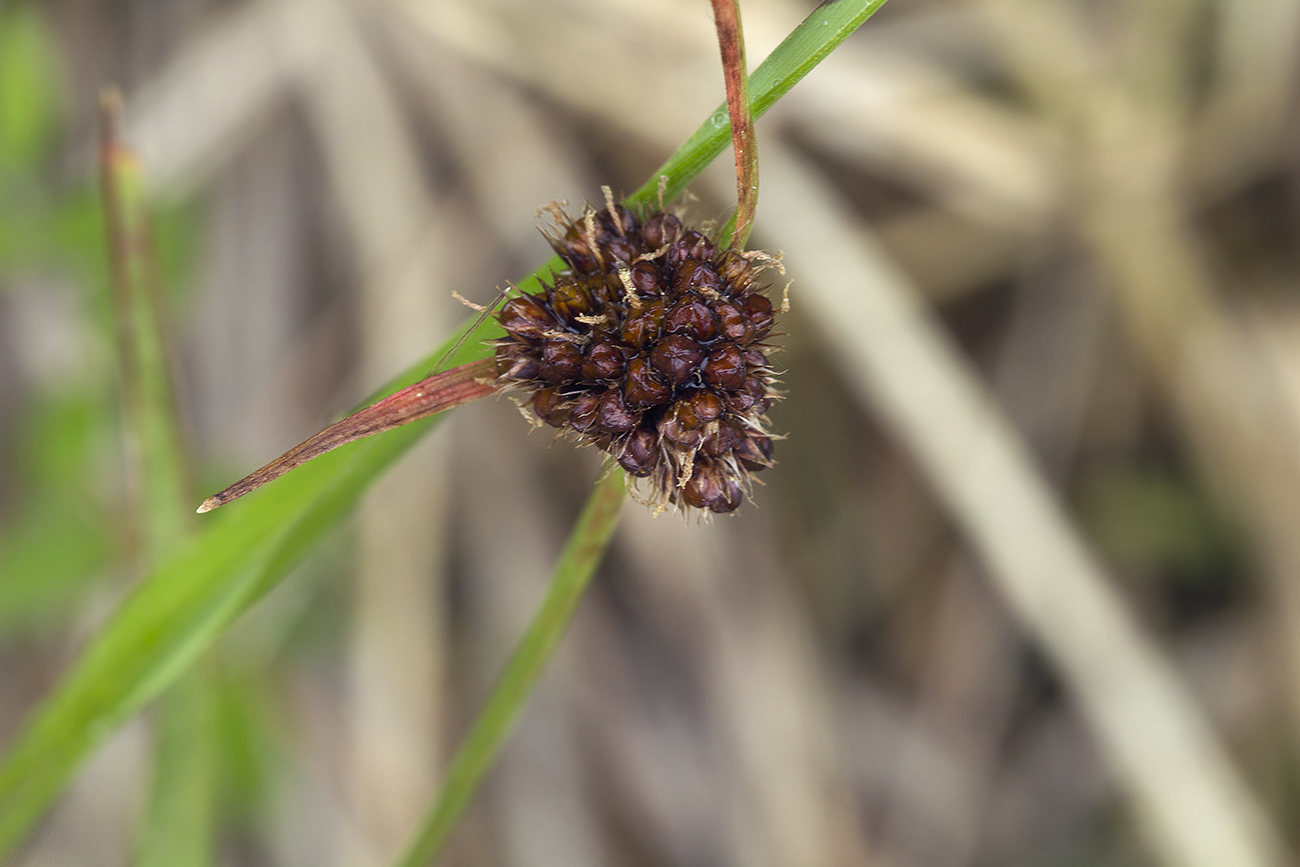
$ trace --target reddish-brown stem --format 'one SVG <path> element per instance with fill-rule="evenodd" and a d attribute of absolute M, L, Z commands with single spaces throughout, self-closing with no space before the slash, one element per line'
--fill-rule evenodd
<path fill-rule="evenodd" d="M 238 498 L 279 477 L 312 459 L 349 442 L 389 430 L 448 409 L 476 400 L 497 391 L 495 359 L 486 359 L 463 365 L 428 377 L 396 392 L 322 430 L 261 468 L 203 502 L 197 512 L 207 512 Z"/>
<path fill-rule="evenodd" d="M 737 208 L 731 246 L 734 250 L 742 250 L 751 230 L 756 209 L 759 185 L 757 152 L 753 118 L 748 95 L 748 74 L 738 0 L 712 0 L 724 74 L 737 176 Z"/>

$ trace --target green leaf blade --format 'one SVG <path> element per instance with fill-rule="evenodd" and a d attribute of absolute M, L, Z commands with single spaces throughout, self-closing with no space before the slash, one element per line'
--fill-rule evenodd
<path fill-rule="evenodd" d="M 625 494 L 625 479 L 622 470 L 615 470 L 602 479 L 593 491 L 557 563 L 548 593 L 508 662 L 485 705 L 447 771 L 445 781 L 407 851 L 398 863 L 402 867 L 420 867 L 441 852 L 456 822 L 500 752 L 540 674 L 559 643 L 613 535 Z"/>

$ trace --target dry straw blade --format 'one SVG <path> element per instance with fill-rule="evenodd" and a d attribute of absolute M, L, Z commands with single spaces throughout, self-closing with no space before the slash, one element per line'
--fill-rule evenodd
<path fill-rule="evenodd" d="M 922 466 L 930 483 L 962 528 L 1021 624 L 1057 667 L 1124 787 L 1152 847 L 1169 865 L 1278 865 L 1282 848 L 1259 806 L 1169 664 L 1137 625 L 1036 471 L 1018 438 L 907 292 L 906 281 L 864 238 L 852 215 L 840 208 L 826 182 L 789 156 L 767 148 L 769 200 L 779 203 L 765 224 L 791 251 L 808 250 L 800 270 L 803 304 L 839 358 L 863 404 L 876 410 Z"/>

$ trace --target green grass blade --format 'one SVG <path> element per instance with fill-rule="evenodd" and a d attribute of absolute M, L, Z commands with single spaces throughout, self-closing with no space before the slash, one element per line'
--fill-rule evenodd
<path fill-rule="evenodd" d="M 107 235 L 116 340 L 122 390 L 137 496 L 135 505 L 144 545 L 142 561 L 151 569 L 178 545 L 194 524 L 184 505 L 193 495 L 186 484 L 187 470 L 174 393 L 165 307 L 158 279 L 147 198 L 137 158 L 115 138 L 122 99 L 116 91 L 106 91 L 101 99 L 103 135 L 100 150 L 100 169 Z"/>
<path fill-rule="evenodd" d="M 749 80 L 750 105 L 756 120 L 884 4 L 885 0 L 833 0 L 816 8 L 752 73 Z M 727 105 L 723 103 L 688 140 L 660 168 L 645 185 L 628 197 L 628 202 L 645 206 L 657 202 L 659 177 L 665 175 L 668 179 L 664 195 L 665 202 L 674 200 L 701 171 L 715 159 L 730 142 L 730 123 Z"/>
<path fill-rule="evenodd" d="M 391 435 L 358 442 L 323 457 L 210 521 L 209 529 L 170 558 L 132 593 L 47 699 L 9 749 L 0 770 L 0 855 L 9 851 L 64 784 L 75 766 L 121 723 L 192 665 L 200 652 L 211 644 L 236 616 L 272 588 L 299 556 L 346 514 L 377 475 L 399 457 L 435 421 L 431 419 L 397 430 Z"/>
<path fill-rule="evenodd" d="M 153 568 L 179 547 L 193 528 L 194 519 L 185 505 L 193 498 L 177 410 L 168 337 L 169 323 L 160 280 L 147 197 L 136 157 L 116 140 L 121 97 L 110 91 L 102 99 L 101 181 L 108 234 L 111 280 L 125 416 L 134 459 L 136 520 L 141 528 L 143 562 Z M 205 867 L 210 864 L 216 781 L 214 728 L 210 722 L 211 689 L 207 668 L 200 666 L 180 680 L 162 699 L 154 741 L 154 776 L 150 807 L 140 834 L 136 863 L 145 867 Z"/>
<path fill-rule="evenodd" d="M 204 531 L 166 560 L 125 601 L 11 743 L 0 766 L 0 857 L 9 852 L 67 782 L 75 767 L 116 728 L 181 675 L 238 615 L 272 589 L 299 557 L 349 513 L 372 482 L 440 419 L 436 416 L 379 436 L 352 443 L 317 459 L 271 485 L 203 521 Z M 470 331 L 471 322 L 459 330 L 470 335 L 444 362 L 447 367 L 488 355 L 484 341 L 502 332 L 492 320 L 486 320 Z M 457 334 L 383 390 L 391 391 L 420 379 L 460 338 Z"/>
<path fill-rule="evenodd" d="M 201 523 L 205 530 L 170 556 L 124 602 L 10 744 L 0 766 L 0 858 L 10 851 L 62 789 L 78 764 L 116 728 L 192 666 L 202 650 L 211 645 L 238 615 L 268 592 L 307 549 L 340 522 L 375 479 L 439 420 L 436 416 L 376 437 L 354 442 L 317 459 Z M 816 10 L 751 75 L 750 92 L 755 114 L 760 115 L 884 2 L 880 0 L 837 0 Z M 641 205 L 654 201 L 659 175 L 667 176 L 669 195 L 676 196 L 722 150 L 729 138 L 726 107 L 711 117 L 632 199 Z M 486 357 L 491 350 L 482 342 L 501 333 L 495 323 L 487 319 L 446 359 L 444 367 Z M 384 394 L 422 378 L 444 354 L 441 348 L 390 385 Z M 539 279 L 559 263 L 553 258 L 519 286 L 536 292 Z"/>
<path fill-rule="evenodd" d="M 211 666 L 199 665 L 170 688 L 161 703 L 157 717 L 154 777 L 150 802 L 138 844 L 135 867 L 202 867 L 214 863 L 213 847 L 218 771 L 215 695 Z"/>
<path fill-rule="evenodd" d="M 549 591 L 502 673 L 489 698 L 448 769 L 440 791 L 409 848 L 398 863 L 404 867 L 419 867 L 429 862 L 442 849 L 457 820 L 500 751 L 534 685 L 561 638 L 613 534 L 625 492 L 623 471 L 617 469 L 601 481 L 592 493 L 558 561 Z"/>

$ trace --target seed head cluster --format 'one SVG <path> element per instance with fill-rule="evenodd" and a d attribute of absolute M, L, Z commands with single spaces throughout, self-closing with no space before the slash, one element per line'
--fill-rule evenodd
<path fill-rule="evenodd" d="M 773 328 L 773 305 L 756 279 L 759 271 L 775 262 L 764 254 L 720 250 L 701 232 L 686 228 L 674 214 L 654 210 L 642 217 L 610 200 L 604 209 L 587 208 L 574 220 L 554 206 L 556 225 L 548 240 L 567 265 L 540 294 L 511 298 L 496 316 L 508 335 L 495 345 L 501 386 L 528 393 L 524 401 L 543 423 L 568 431 L 611 455 L 633 478 L 649 480 L 649 504 L 727 513 L 736 509 L 750 490 L 750 474 L 772 465 L 773 446 L 765 414 L 777 395 L 765 341 Z"/>

